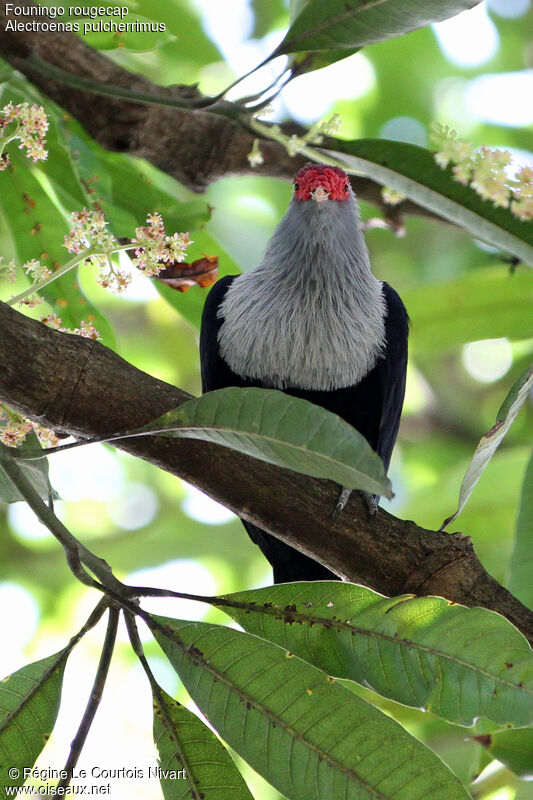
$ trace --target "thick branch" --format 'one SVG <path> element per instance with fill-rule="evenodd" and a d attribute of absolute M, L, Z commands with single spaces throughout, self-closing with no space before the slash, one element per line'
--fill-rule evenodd
<path fill-rule="evenodd" d="M 21 19 L 5 15 L 5 3 L 0 9 L 0 55 L 22 73 L 54 101 L 74 116 L 103 148 L 142 157 L 195 191 L 203 191 L 211 183 L 222 177 L 233 175 L 256 174 L 290 179 L 307 159 L 289 156 L 284 147 L 273 141 L 264 141 L 261 146 L 264 163 L 252 170 L 247 159 L 255 135 L 237 118 L 237 107 L 234 119 L 200 110 L 193 111 L 157 106 L 144 105 L 99 95 L 57 82 L 25 59 L 34 56 L 73 75 L 114 86 L 181 99 L 201 98 L 195 87 L 175 86 L 166 88 L 153 84 L 142 76 L 129 72 L 89 46 L 74 33 L 19 31 L 5 31 L 5 21 Z M 379 185 L 363 177 L 352 178 L 354 189 L 360 198 L 373 203 L 398 220 L 405 214 L 435 217 L 429 212 L 407 200 L 393 208 L 384 205 Z M 335 150 L 335 140 L 328 140 L 328 146 Z M 29 23 L 34 18 L 24 15 L 24 22 Z M 24 8 L 30 8 L 32 3 L 25 3 Z M 229 114 L 232 104 L 226 104 Z M 296 132 L 293 125 L 288 132 Z"/>
<path fill-rule="evenodd" d="M 346 578 L 391 596 L 406 592 L 420 595 L 435 594 L 469 606 L 479 605 L 502 613 L 533 641 L 533 614 L 487 573 L 478 560 L 468 539 L 426 530 L 409 521 L 403 521 L 382 510 L 375 518 L 369 516 L 364 502 L 355 494 L 337 524 L 330 519 L 339 491 L 333 483 L 317 480 L 271 466 L 213 444 L 158 436 L 119 441 L 119 447 L 187 480 L 238 514 L 316 558 Z M 100 436 L 138 427 L 187 400 L 188 394 L 141 372 L 102 345 L 86 339 L 54 331 L 0 303 L 0 399 L 26 415 L 56 429 L 82 437 Z"/>

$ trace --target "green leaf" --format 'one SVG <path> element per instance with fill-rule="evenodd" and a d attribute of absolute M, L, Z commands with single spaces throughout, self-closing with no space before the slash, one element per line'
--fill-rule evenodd
<path fill-rule="evenodd" d="M 49 481 L 49 469 L 48 460 L 44 455 L 42 459 L 30 461 L 17 461 L 19 467 L 43 500 L 48 501 L 51 495 L 55 500 L 58 496 L 53 490 Z M 13 484 L 3 469 L 0 460 L 0 503 L 12 503 L 26 500 Z M 15 454 L 34 453 L 42 448 L 36 435 L 32 430 L 21 445 L 13 449 Z"/>
<path fill-rule="evenodd" d="M 184 800 L 191 797 L 200 797 L 204 800 L 254 800 L 230 755 L 215 735 L 198 717 L 168 695 L 163 690 L 159 689 L 154 695 L 154 741 L 158 749 L 160 760 L 160 783 L 165 800 Z"/>
<path fill-rule="evenodd" d="M 531 534 L 533 530 L 533 451 L 527 467 L 522 487 L 520 506 L 516 527 L 515 540 L 511 563 L 511 570 L 508 588 L 521 602 L 533 610 L 533 581 L 531 580 L 533 563 L 533 538 Z"/>
<path fill-rule="evenodd" d="M 475 737 L 478 742 L 485 747 L 492 757 L 498 760 L 519 777 L 529 780 L 533 779 L 533 730 L 528 728 L 523 730 L 507 730 L 481 736 Z"/>
<path fill-rule="evenodd" d="M 481 438 L 471 462 L 463 479 L 459 497 L 459 505 L 457 511 L 445 520 L 441 527 L 441 531 L 454 521 L 463 509 L 473 490 L 501 442 L 514 421 L 526 400 L 530 390 L 533 386 L 533 364 L 515 382 L 504 401 L 496 417 L 496 422 L 486 434 Z"/>
<path fill-rule="evenodd" d="M 295 76 L 312 71 L 320 69 L 345 58 L 356 52 L 359 48 L 352 49 L 344 49 L 321 51 L 301 51 L 291 55 L 290 64 Z M 291 25 L 307 4 L 308 0 L 290 0 L 289 9 L 289 14 Z"/>
<path fill-rule="evenodd" d="M 533 723 L 533 653 L 524 637 L 502 616 L 483 608 L 465 608 L 438 597 L 384 597 L 364 587 L 338 582 L 314 582 L 282 585 L 233 594 L 221 599 L 220 607 L 246 630 L 283 646 L 334 676 L 353 680 L 394 701 L 417 708 L 424 708 L 453 723 L 470 727 L 478 716 L 484 716 L 502 725 L 525 726 Z"/>
<path fill-rule="evenodd" d="M 338 150 L 316 150 L 319 161 L 321 151 L 343 162 L 348 170 L 364 175 L 378 183 L 392 187 L 423 207 L 460 227 L 464 228 L 474 236 L 516 256 L 526 263 L 533 266 L 533 225 L 518 219 L 507 209 L 495 207 L 491 202 L 481 199 L 474 190 L 453 179 L 451 168 L 443 170 L 436 163 L 432 152 L 419 146 L 398 141 L 363 139 L 338 143 Z"/>
<path fill-rule="evenodd" d="M 499 266 L 474 271 L 453 279 L 417 286 L 401 293 L 412 321 L 411 342 L 415 354 L 430 355 L 476 340 L 505 337 L 515 340 L 533 338 L 533 322 L 531 318 L 531 310 L 533 303 L 533 274 L 528 270 L 521 270 L 511 274 Z"/>
<path fill-rule="evenodd" d="M 200 709 L 226 742 L 289 800 L 330 800 L 337 797 L 346 800 L 419 800 L 430 797 L 434 800 L 465 800 L 468 796 L 461 784 L 436 756 L 403 730 L 400 725 L 314 667 L 281 648 L 256 637 L 219 626 L 154 617 L 151 623 L 152 632 Z"/>
<path fill-rule="evenodd" d="M 276 390 L 231 387 L 208 393 L 185 403 L 154 421 L 145 429 L 180 437 L 199 439 L 221 445 L 275 465 L 319 478 L 330 479 L 347 488 L 356 488 L 380 495 L 392 496 L 390 483 L 386 477 L 381 459 L 370 447 L 362 435 L 339 417 L 308 401 L 292 397 Z"/>
<path fill-rule="evenodd" d="M 340 48 L 358 48 L 404 34 L 416 29 L 451 17 L 478 4 L 481 0 L 377 0 L 310 0 L 296 17 L 274 55 L 286 54 L 303 50 L 328 50 Z"/>
<path fill-rule="evenodd" d="M 49 657 L 27 665 L 3 680 L 0 684 L 0 786 L 21 786 L 25 781 L 23 770 L 32 766 L 46 743 L 54 726 L 59 708 L 63 675 L 67 654 L 64 650 Z M 18 777 L 10 777 L 9 769 L 18 769 L 19 773 Z"/>

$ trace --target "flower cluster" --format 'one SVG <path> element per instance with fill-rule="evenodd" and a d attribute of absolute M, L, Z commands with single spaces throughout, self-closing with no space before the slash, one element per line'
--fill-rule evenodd
<path fill-rule="evenodd" d="M 341 126 L 341 120 L 339 114 L 335 114 L 328 120 L 314 123 L 306 133 L 301 138 L 294 134 L 287 140 L 286 146 L 289 156 L 295 156 L 304 147 L 310 144 L 321 144 L 326 136 L 333 136 L 337 134 Z"/>
<path fill-rule="evenodd" d="M 160 213 L 148 214 L 147 225 L 136 228 L 134 239 L 117 240 L 108 230 L 103 213 L 84 209 L 71 214 L 71 229 L 64 239 L 64 245 L 74 257 L 54 273 L 36 259 L 32 259 L 23 265 L 24 272 L 32 278 L 32 286 L 9 300 L 10 304 L 21 303 L 32 307 L 42 302 L 37 292 L 53 280 L 79 265 L 88 264 L 98 268 L 97 282 L 103 287 L 119 293 L 128 287 L 132 279 L 131 272 L 115 267 L 111 258 L 113 253 L 135 250 L 135 257 L 131 262 L 150 276 L 154 276 L 174 262 L 183 262 L 187 246 L 192 242 L 188 233 L 167 235 Z M 0 276 L 13 281 L 17 275 L 14 260 L 4 264 L 0 256 Z M 83 336 L 98 339 L 98 333 L 89 323 L 74 331 Z M 54 323 L 49 316 L 49 325 Z"/>
<path fill-rule="evenodd" d="M 29 433 L 33 430 L 36 434 L 41 444 L 45 447 L 51 447 L 59 445 L 59 440 L 53 431 L 42 426 L 35 422 L 29 420 L 22 416 L 11 411 L 7 415 L 4 409 L 0 409 L 0 421 L 5 424 L 0 424 L 0 442 L 9 447 L 18 447 L 23 443 Z"/>
<path fill-rule="evenodd" d="M 405 195 L 393 188 L 388 186 L 383 186 L 381 190 L 381 195 L 384 202 L 389 205 L 393 206 L 398 204 L 405 199 Z"/>
<path fill-rule="evenodd" d="M 23 264 L 22 268 L 32 280 L 32 288 L 38 283 L 48 278 L 53 272 L 36 259 L 31 259 Z M 13 283 L 16 278 L 16 266 L 13 259 L 3 265 L 3 258 L 0 256 L 0 277 L 3 277 Z M 33 307 L 43 302 L 43 299 L 33 293 L 29 293 L 19 302 L 29 307 Z"/>
<path fill-rule="evenodd" d="M 34 293 L 28 295 L 21 299 L 20 299 L 19 303 L 28 307 L 29 308 L 33 308 L 43 303 L 43 298 L 36 294 Z"/>
<path fill-rule="evenodd" d="M 533 220 L 533 169 L 526 167 L 521 168 L 514 179 L 510 178 L 507 169 L 511 163 L 511 154 L 505 150 L 494 150 L 482 146 L 478 152 L 474 150 L 472 143 L 458 137 L 456 132 L 448 127 L 435 122 L 431 126 L 430 138 L 438 149 L 434 159 L 443 169 L 451 164 L 454 178 L 464 185 L 470 185 L 481 198 L 492 201 L 494 205 L 505 208 L 510 208 L 511 212 L 521 220 Z"/>
<path fill-rule="evenodd" d="M 89 338 L 96 341 L 102 338 L 98 331 L 94 326 L 91 321 L 87 322 L 82 320 L 79 328 L 71 329 L 64 327 L 61 319 L 57 313 L 51 313 L 40 318 L 41 322 L 51 328 L 62 332 L 71 334 L 78 335 L 84 338 Z"/>
<path fill-rule="evenodd" d="M 264 163 L 264 159 L 259 146 L 259 141 L 256 137 L 253 142 L 252 149 L 248 155 L 247 159 L 252 169 Z"/>
<path fill-rule="evenodd" d="M 35 104 L 32 105 L 26 102 L 16 105 L 11 102 L 0 110 L 0 171 L 6 169 L 9 163 L 8 155 L 2 155 L 2 151 L 9 142 L 16 139 L 20 140 L 19 149 L 27 148 L 27 156 L 35 162 L 46 159 L 48 154 L 45 148 L 45 139 L 49 124 L 44 108 Z"/>
<path fill-rule="evenodd" d="M 513 189 L 513 198 L 511 201 L 511 212 L 521 220 L 529 220 L 533 219 L 533 168 L 529 167 L 523 167 L 516 173 Z"/>
<path fill-rule="evenodd" d="M 75 254 L 85 254 L 84 262 L 96 267 L 100 270 L 96 281 L 104 288 L 108 288 L 117 293 L 124 291 L 132 281 L 129 273 L 115 268 L 110 257 L 113 252 L 121 249 L 118 241 L 107 229 L 107 223 L 102 212 L 84 210 L 71 213 L 71 229 L 64 239 L 64 244 L 68 251 Z"/>
<path fill-rule="evenodd" d="M 0 440 L 5 446 L 15 447 L 20 446 L 32 428 L 32 423 L 20 415 L 11 413 L 9 417 L 3 411 L 2 416 L 2 421 L 7 418 L 7 422 L 0 427 Z"/>
<path fill-rule="evenodd" d="M 71 229 L 64 239 L 64 244 L 68 251 L 75 254 L 79 254 L 86 250 L 103 253 L 112 252 L 119 242 L 107 231 L 105 219 L 103 213 L 82 209 L 71 214 Z"/>
<path fill-rule="evenodd" d="M 104 261 L 99 261 L 100 271 L 96 279 L 100 286 L 105 289 L 109 289 L 114 293 L 119 294 L 127 289 L 131 282 L 132 278 L 131 274 L 124 270 L 118 269 L 112 264 L 111 259 L 108 259 L 104 266 Z M 93 263 L 96 263 L 93 258 Z"/>
<path fill-rule="evenodd" d="M 156 212 L 148 215 L 147 220 L 148 225 L 139 227 L 135 230 L 135 237 L 133 241 L 136 245 L 135 254 L 132 264 L 142 270 L 149 276 L 155 276 L 170 262 L 180 262 L 184 260 L 187 247 L 191 244 L 189 233 L 185 233 L 169 235 L 165 232 L 164 223 L 160 214 Z"/>
<path fill-rule="evenodd" d="M 73 334 L 96 341 L 101 340 L 101 335 L 92 323 L 81 320 L 79 328 L 75 328 L 72 332 Z"/>
<path fill-rule="evenodd" d="M 40 263 L 37 259 L 32 259 L 23 265 L 23 268 L 27 275 L 32 278 L 35 283 L 46 278 L 52 274 L 52 271 L 45 266 Z"/>
<path fill-rule="evenodd" d="M 8 263 L 4 263 L 4 258 L 0 256 L 0 277 L 6 279 L 13 284 L 16 278 L 16 267 L 15 262 L 12 258 Z"/>

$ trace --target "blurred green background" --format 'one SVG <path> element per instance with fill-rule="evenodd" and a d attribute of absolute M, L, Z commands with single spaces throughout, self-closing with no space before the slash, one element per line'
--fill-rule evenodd
<path fill-rule="evenodd" d="M 533 358 L 532 276 L 522 264 L 512 271 L 492 249 L 451 226 L 420 218 L 409 218 L 403 239 L 382 228 L 367 231 L 374 273 L 399 291 L 411 315 L 411 354 L 405 410 L 390 473 L 396 497 L 388 506 L 395 514 L 434 529 L 455 510 L 461 480 L 479 438 L 492 424 L 508 389 Z M 382 137 L 427 145 L 427 128 L 432 119 L 449 125 L 476 144 L 511 149 L 516 165 L 533 164 L 533 15 L 529 0 L 490 0 L 450 21 L 371 47 L 328 68 L 296 79 L 273 104 L 272 120 L 294 119 L 304 125 L 339 112 L 343 138 Z M 59 513 L 66 525 L 126 581 L 207 594 L 270 584 L 270 570 L 233 515 L 176 478 L 105 446 L 96 445 L 51 457 L 51 479 L 60 496 Z M 163 210 L 169 231 L 190 229 L 194 244 L 188 256 L 218 255 L 222 274 L 255 266 L 291 195 L 290 184 L 257 176 L 221 179 L 201 199 L 139 160 L 104 152 L 88 141 L 79 125 L 41 98 L 52 118 L 50 159 L 38 168 L 14 155 L 17 180 L 32 182 L 28 190 L 50 205 L 50 228 L 41 235 L 61 240 L 69 212 L 84 205 L 85 197 L 70 177 L 96 175 L 95 186 L 116 235 L 129 235 L 156 206 Z M 203 93 L 216 93 L 271 53 L 286 29 L 289 14 L 284 0 L 164 0 L 142 0 L 130 5 L 131 19 L 150 18 L 166 22 L 165 34 L 91 34 L 84 39 L 123 66 L 161 84 L 198 82 Z M 95 598 L 73 580 L 59 546 L 22 503 L 0 508 L 0 597 L 2 609 L 0 669 L 3 675 L 60 647 L 83 622 Z M 197 321 L 206 292 L 194 286 L 186 295 L 159 290 L 139 275 L 124 296 L 114 296 L 97 286 L 90 268 L 79 272 L 79 282 L 106 342 L 139 368 L 197 395 L 200 391 Z M 477 553 L 489 572 L 506 583 L 522 481 L 530 451 L 533 421 L 530 401 L 514 424 L 453 529 L 471 536 Z M 81 765 L 129 766 L 154 764 L 149 690 L 126 644 L 125 634 Z M 102 632 L 99 628 L 78 647 L 69 664 L 58 730 L 38 761 L 44 766 L 62 767 L 91 683 Z M 454 728 L 430 716 L 378 701 L 442 756 L 465 781 L 483 766 L 469 730 Z M 0 201 L 0 254 L 25 260 L 27 239 L 13 220 L 5 196 Z M 0 61 L 1 103 L 37 97 L 36 91 Z M 113 783 L 112 798 L 159 798 L 158 782 L 124 780 Z M 145 603 L 161 613 L 222 621 L 223 615 L 180 601 Z M 511 779 L 483 797 L 501 800 L 533 798 L 530 785 Z M 160 681 L 169 692 L 179 687 L 154 644 L 147 645 Z M 233 91 L 233 98 L 264 87 L 279 67 L 278 61 Z M 247 769 L 256 797 L 272 800 L 278 796 Z M 376 208 L 362 203 L 363 219 L 376 217 Z"/>

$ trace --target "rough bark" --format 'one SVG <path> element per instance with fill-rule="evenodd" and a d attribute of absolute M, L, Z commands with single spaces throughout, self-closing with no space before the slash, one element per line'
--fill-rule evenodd
<path fill-rule="evenodd" d="M 407 592 L 419 595 L 435 594 L 468 606 L 480 605 L 499 612 L 513 622 L 533 643 L 533 614 L 487 573 L 478 560 L 468 538 L 419 528 L 414 522 L 401 520 L 383 510 L 371 518 L 362 499 L 355 493 L 339 521 L 333 524 L 331 517 L 339 490 L 332 482 L 312 479 L 288 470 L 282 470 L 224 448 L 201 442 L 156 436 L 125 440 L 116 445 L 186 480 L 238 514 L 321 561 L 347 579 L 361 583 L 390 596 Z M 60 431 L 84 438 L 101 436 L 141 426 L 185 401 L 189 395 L 142 372 L 99 343 L 53 330 L 0 303 L 0 399 L 26 415 Z"/>

